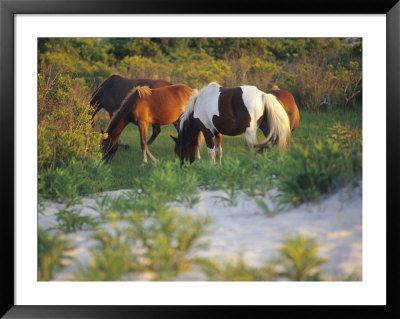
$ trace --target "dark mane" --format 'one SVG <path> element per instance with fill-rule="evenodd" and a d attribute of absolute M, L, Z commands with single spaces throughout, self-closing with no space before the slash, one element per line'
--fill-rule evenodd
<path fill-rule="evenodd" d="M 193 116 L 194 111 L 193 109 L 181 116 L 182 121 L 180 125 L 180 129 L 176 140 L 175 149 L 175 153 L 178 157 L 183 158 L 188 161 L 193 162 L 195 158 L 195 154 L 196 150 L 199 146 L 201 135 L 200 129 L 196 120 Z M 184 163 L 181 159 L 181 165 Z"/>

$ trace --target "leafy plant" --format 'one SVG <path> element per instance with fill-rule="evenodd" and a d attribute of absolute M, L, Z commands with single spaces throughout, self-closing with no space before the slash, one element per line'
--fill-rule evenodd
<path fill-rule="evenodd" d="M 87 160 L 91 158 L 95 158 L 100 159 L 100 141 L 103 136 L 100 133 L 93 131 L 91 123 L 91 114 L 93 111 L 91 107 L 88 103 L 89 90 L 81 79 L 73 78 L 68 74 L 60 72 L 54 72 L 51 66 L 46 65 L 40 68 L 42 72 L 38 74 L 38 166 L 39 170 L 58 167 L 74 159 L 80 161 Z M 86 96 L 82 96 L 82 92 L 86 92 Z"/>
<path fill-rule="evenodd" d="M 49 168 L 41 171 L 38 175 L 38 190 L 39 196 L 54 199 L 59 199 L 66 203 L 67 207 L 79 202 L 78 195 L 82 195 L 102 191 L 103 189 L 108 187 L 111 181 L 111 171 L 109 166 L 104 164 L 98 160 L 91 159 L 83 163 L 78 161 L 70 161 L 67 165 L 53 169 Z"/>
<path fill-rule="evenodd" d="M 318 267 L 326 262 L 326 259 L 317 257 L 317 255 L 319 248 L 314 238 L 307 238 L 299 235 L 296 236 L 284 238 L 283 245 L 279 250 L 280 256 L 280 263 L 284 266 L 284 270 L 279 273 L 281 277 L 296 281 L 316 281 L 321 280 L 320 277 L 321 273 Z"/>
<path fill-rule="evenodd" d="M 65 239 L 63 239 L 61 234 L 57 234 L 53 236 L 48 233 L 50 232 L 38 229 L 38 281 L 46 281 L 51 280 L 55 272 L 59 269 L 63 267 L 62 259 L 72 259 L 68 256 L 65 253 L 75 248 Z"/>
<path fill-rule="evenodd" d="M 82 215 L 78 212 L 73 211 L 64 209 L 61 210 L 56 213 L 56 219 L 58 223 L 57 228 L 67 233 L 75 232 L 78 230 L 82 230 L 86 228 L 91 229 L 95 228 L 100 222 L 95 218 L 87 215 Z"/>
<path fill-rule="evenodd" d="M 222 190 L 224 193 L 224 195 L 223 196 L 217 195 L 213 197 L 215 197 L 217 201 L 225 203 L 230 206 L 237 206 L 238 203 L 236 199 L 239 193 L 239 190 L 236 185 L 227 185 L 222 188 Z"/>
<path fill-rule="evenodd" d="M 275 274 L 267 267 L 256 268 L 248 266 L 244 261 L 243 256 L 238 256 L 237 261 L 232 263 L 218 263 L 217 261 L 208 259 L 200 258 L 196 260 L 196 264 L 201 267 L 202 270 L 210 281 L 270 281 L 275 279 Z"/>
<path fill-rule="evenodd" d="M 264 200 L 260 199 L 256 199 L 257 206 L 261 208 L 264 214 L 270 217 L 272 217 L 274 216 L 274 212 L 272 211 L 271 210 L 268 205 Z"/>
<path fill-rule="evenodd" d="M 326 142 L 320 141 L 313 141 L 311 146 L 293 146 L 279 174 L 279 179 L 278 188 L 281 192 L 281 201 L 288 203 L 299 204 L 308 201 L 316 201 L 321 195 L 332 191 L 339 185 L 344 185 L 357 175 L 357 168 L 361 160 L 358 153 L 347 152 L 341 148 L 339 143 L 328 140 Z"/>
<path fill-rule="evenodd" d="M 100 214 L 103 219 L 107 217 L 107 212 L 110 207 L 111 197 L 107 194 L 103 196 L 94 196 L 93 198 L 95 202 L 95 205 L 92 205 L 88 207 L 96 211 Z"/>
<path fill-rule="evenodd" d="M 131 227 L 129 230 L 129 234 L 143 249 L 141 254 L 137 256 L 134 269 L 143 271 L 148 270 L 154 272 L 158 280 L 171 280 L 183 271 L 189 269 L 192 262 L 187 256 L 190 251 L 198 246 L 198 238 L 204 234 L 206 227 L 211 221 L 208 217 L 202 218 L 198 217 L 194 217 L 188 214 L 180 214 L 173 210 L 161 210 L 156 213 L 152 219 L 144 219 L 136 214 L 132 215 Z"/>
<path fill-rule="evenodd" d="M 128 272 L 131 266 L 134 257 L 131 251 L 131 244 L 123 233 L 121 229 L 114 229 L 115 233 L 114 234 L 101 230 L 97 232 L 93 235 L 93 239 L 99 244 L 92 249 L 92 261 L 87 270 L 80 266 L 80 270 L 75 279 L 75 280 L 86 281 L 112 281 L 119 280 L 121 276 Z"/>

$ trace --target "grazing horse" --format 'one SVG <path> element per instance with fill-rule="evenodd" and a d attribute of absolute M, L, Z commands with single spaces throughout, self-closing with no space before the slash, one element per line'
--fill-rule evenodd
<path fill-rule="evenodd" d="M 164 80 L 140 79 L 128 79 L 119 75 L 113 74 L 103 81 L 97 89 L 93 93 L 89 104 L 96 109 L 92 115 L 92 123 L 96 114 L 103 108 L 109 113 L 110 119 L 112 118 L 115 111 L 119 109 L 123 100 L 134 87 L 139 86 L 147 86 L 151 88 L 157 88 L 171 85 L 173 84 Z M 153 142 L 156 137 L 160 132 L 160 125 L 152 125 L 153 133 L 147 144 L 149 145 Z M 124 144 L 120 140 L 120 145 L 128 149 L 128 145 Z M 176 126 L 177 131 L 180 129 Z"/>
<path fill-rule="evenodd" d="M 176 140 L 175 151 L 183 164 L 184 160 L 194 161 L 199 141 L 198 136 L 202 132 L 207 146 L 210 162 L 214 164 L 216 159 L 221 164 L 222 154 L 222 135 L 235 136 L 244 133 L 247 143 L 256 147 L 265 148 L 270 141 L 280 148 L 284 148 L 290 143 L 291 133 L 289 118 L 285 110 L 274 94 L 262 92 L 254 86 L 243 86 L 232 88 L 224 88 L 213 82 L 198 92 L 192 95 L 181 117 L 179 133 Z M 262 130 L 266 138 L 263 142 L 259 143 L 256 136 L 258 127 Z M 213 140 L 217 138 L 216 148 Z"/>
<path fill-rule="evenodd" d="M 149 150 L 146 140 L 148 125 L 167 125 L 179 121 L 179 117 L 183 113 L 185 105 L 187 104 L 190 96 L 197 91 L 183 84 L 178 84 L 154 89 L 147 87 L 137 87 L 132 90 L 121 103 L 121 107 L 113 117 L 106 131 L 108 135 L 102 142 L 103 159 L 109 161 L 115 153 L 118 148 L 118 141 L 121 134 L 126 125 L 131 122 L 139 126 L 141 147 L 143 154 L 142 166 L 147 164 L 147 154 L 155 164 L 156 160 Z"/>
<path fill-rule="evenodd" d="M 164 80 L 140 79 L 131 79 L 125 78 L 119 75 L 113 74 L 103 81 L 97 89 L 93 93 L 91 97 L 90 104 L 96 109 L 92 115 L 92 120 L 98 112 L 104 108 L 109 114 L 111 120 L 114 112 L 120 108 L 121 103 L 128 94 L 134 87 L 141 86 L 147 86 L 151 88 L 157 88 L 165 86 L 172 85 L 173 84 Z"/>

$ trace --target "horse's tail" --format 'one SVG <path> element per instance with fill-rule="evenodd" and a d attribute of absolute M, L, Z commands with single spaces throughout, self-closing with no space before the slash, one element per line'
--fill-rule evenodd
<path fill-rule="evenodd" d="M 281 150 L 290 144 L 291 136 L 290 122 L 287 113 L 284 108 L 273 94 L 265 93 L 262 96 L 265 109 L 264 113 L 264 117 L 263 121 L 268 121 L 266 122 L 268 129 L 268 134 L 265 141 L 259 144 L 259 146 L 266 146 L 269 141 L 277 145 Z"/>
<path fill-rule="evenodd" d="M 120 76 L 113 74 L 112 74 L 99 85 L 96 89 L 91 95 L 90 99 L 89 104 L 95 109 L 93 114 L 92 115 L 92 120 L 93 120 L 95 116 L 103 107 L 102 98 L 103 100 L 104 91 L 108 90 L 112 84 L 114 82 L 120 78 Z"/>
<path fill-rule="evenodd" d="M 101 110 L 102 106 L 100 102 L 101 98 L 101 95 L 104 87 L 104 83 L 107 81 L 103 81 L 99 87 L 92 93 L 89 103 L 94 109 L 94 111 L 91 119 L 93 120 L 96 114 Z"/>

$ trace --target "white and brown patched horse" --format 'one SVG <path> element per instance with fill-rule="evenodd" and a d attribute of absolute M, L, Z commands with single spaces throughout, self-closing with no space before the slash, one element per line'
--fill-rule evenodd
<path fill-rule="evenodd" d="M 214 164 L 216 160 L 221 164 L 222 154 L 222 135 L 235 136 L 244 133 L 247 144 L 263 149 L 267 147 L 270 142 L 282 149 L 291 143 L 291 122 L 287 112 L 274 93 L 266 93 L 253 86 L 243 86 L 232 88 L 224 88 L 213 82 L 198 92 L 192 95 L 181 117 L 178 138 L 174 138 L 176 143 L 175 152 L 180 159 L 182 164 L 185 160 L 193 162 L 198 151 L 199 143 L 199 135 L 203 134 L 207 146 L 210 162 Z M 258 142 L 256 134 L 259 127 L 266 138 L 263 142 Z M 295 111 L 295 118 L 299 118 Z M 298 124 L 293 124 L 293 128 Z"/>

